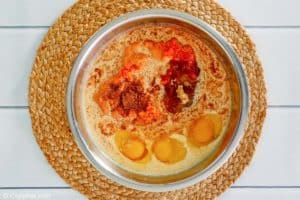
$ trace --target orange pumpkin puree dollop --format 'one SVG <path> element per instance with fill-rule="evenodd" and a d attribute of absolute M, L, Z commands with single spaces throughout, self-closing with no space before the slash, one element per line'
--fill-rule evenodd
<path fill-rule="evenodd" d="M 105 113 L 111 112 L 113 115 L 132 118 L 134 123 L 138 124 L 145 125 L 158 120 L 161 116 L 161 112 L 157 105 L 151 101 L 150 94 L 145 90 L 142 78 L 136 78 L 135 73 L 145 67 L 143 64 L 148 55 L 135 51 L 137 44 L 135 43 L 126 47 L 123 59 L 123 64 L 118 73 L 113 76 L 102 84 L 94 95 L 94 99 L 100 107 Z M 195 89 L 200 70 L 197 65 L 195 54 L 191 46 L 187 45 L 182 45 L 177 39 L 173 38 L 165 42 L 144 41 L 143 45 L 151 50 L 151 56 L 154 56 L 159 59 L 168 59 L 166 74 L 160 74 L 161 85 L 164 90 L 163 104 L 166 110 L 171 113 L 176 113 L 181 111 L 184 106 L 190 105 L 193 99 Z M 179 92 L 185 95 L 181 98 Z"/>

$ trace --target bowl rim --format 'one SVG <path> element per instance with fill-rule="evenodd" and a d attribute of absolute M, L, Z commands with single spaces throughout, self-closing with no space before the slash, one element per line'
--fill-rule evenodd
<path fill-rule="evenodd" d="M 236 149 L 244 133 L 245 128 L 248 115 L 249 103 L 249 93 L 246 75 L 243 69 L 243 66 L 234 50 L 222 35 L 209 25 L 200 19 L 189 14 L 183 12 L 167 9 L 154 8 L 135 11 L 124 14 L 101 27 L 95 34 L 91 36 L 89 40 L 85 44 L 80 51 L 74 63 L 67 84 L 66 99 L 66 111 L 68 120 L 73 137 L 79 148 L 83 154 L 98 171 L 110 179 L 124 186 L 135 189 L 150 192 L 163 192 L 181 189 L 195 184 L 207 178 L 223 166 Z M 182 21 L 190 24 L 200 29 L 204 32 L 216 42 L 228 57 L 231 61 L 239 83 L 241 91 L 241 113 L 238 122 L 231 140 L 223 150 L 223 152 L 211 163 L 204 169 L 191 176 L 175 182 L 159 184 L 148 183 L 144 183 L 133 180 L 107 170 L 96 160 L 94 155 L 91 152 L 82 136 L 75 116 L 74 97 L 77 76 L 81 66 L 87 56 L 87 52 L 93 49 L 102 36 L 110 32 L 113 27 L 119 26 L 125 23 L 142 18 L 148 18 L 151 17 L 164 17 Z"/>

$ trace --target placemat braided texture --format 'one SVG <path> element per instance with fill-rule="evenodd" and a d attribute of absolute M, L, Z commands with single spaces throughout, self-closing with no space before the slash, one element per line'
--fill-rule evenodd
<path fill-rule="evenodd" d="M 36 139 L 50 164 L 63 179 L 74 188 L 91 199 L 214 199 L 228 188 L 240 175 L 252 158 L 257 143 L 259 138 L 266 111 L 266 92 L 261 63 L 256 54 L 254 45 L 239 23 L 225 10 L 212 0 L 84 0 L 80 0 L 63 14 L 49 30 L 38 50 L 33 70 L 30 79 L 29 100 L 32 125 Z M 248 124 L 243 138 L 238 148 L 224 166 L 205 180 L 191 187 L 171 192 L 161 193 L 155 193 L 139 191 L 124 187 L 108 179 L 99 173 L 85 158 L 81 153 L 72 137 L 66 117 L 65 98 L 67 81 L 73 62 L 81 48 L 93 33 L 106 23 L 126 12 L 147 8 L 167 8 L 187 12 L 205 21 L 219 31 L 231 44 L 237 53 L 244 66 L 248 77 L 251 103 Z"/>

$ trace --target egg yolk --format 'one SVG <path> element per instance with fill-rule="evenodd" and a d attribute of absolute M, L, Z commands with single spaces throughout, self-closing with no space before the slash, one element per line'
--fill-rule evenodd
<path fill-rule="evenodd" d="M 183 144 L 183 143 L 173 138 L 172 138 L 165 136 L 157 139 L 154 143 L 152 147 L 153 152 L 157 159 L 165 163 L 175 163 L 180 161 L 184 159 L 186 155 L 186 149 Z"/>
<path fill-rule="evenodd" d="M 218 137 L 221 132 L 222 128 L 222 120 L 220 116 L 216 114 L 208 114 L 203 116 L 202 116 L 194 121 L 193 122 L 190 126 L 188 130 L 188 138 L 191 143 L 198 147 L 207 145 L 208 144 L 213 141 L 216 137 Z"/>
<path fill-rule="evenodd" d="M 124 131 L 120 131 L 116 133 L 115 138 L 115 142 L 118 147 L 120 151 L 123 155 L 131 160 L 140 160 L 144 158 L 147 154 L 147 152 L 148 152 L 144 141 L 137 136 L 130 132 Z"/>

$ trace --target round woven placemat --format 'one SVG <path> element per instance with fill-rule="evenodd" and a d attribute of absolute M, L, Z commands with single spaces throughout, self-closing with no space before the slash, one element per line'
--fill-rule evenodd
<path fill-rule="evenodd" d="M 260 135 L 266 112 L 266 92 L 261 63 L 256 54 L 254 45 L 239 23 L 225 10 L 212 0 L 80 0 L 64 13 L 49 30 L 38 50 L 33 70 L 30 77 L 29 100 L 32 125 L 36 139 L 50 164 L 63 179 L 74 188 L 91 199 L 214 199 L 229 187 L 240 175 L 251 160 Z M 234 48 L 244 66 L 248 78 L 250 94 L 250 110 L 248 118 L 248 124 L 244 136 L 235 152 L 221 168 L 209 177 L 197 184 L 187 188 L 175 191 L 162 193 L 154 193 L 135 190 L 122 186 L 108 179 L 97 171 L 86 159 L 81 153 L 73 139 L 66 117 L 65 98 L 67 81 L 73 62 L 81 48 L 91 35 L 107 22 L 127 12 L 148 8 L 168 8 L 186 12 L 195 16 L 208 23 L 223 35 Z"/>

